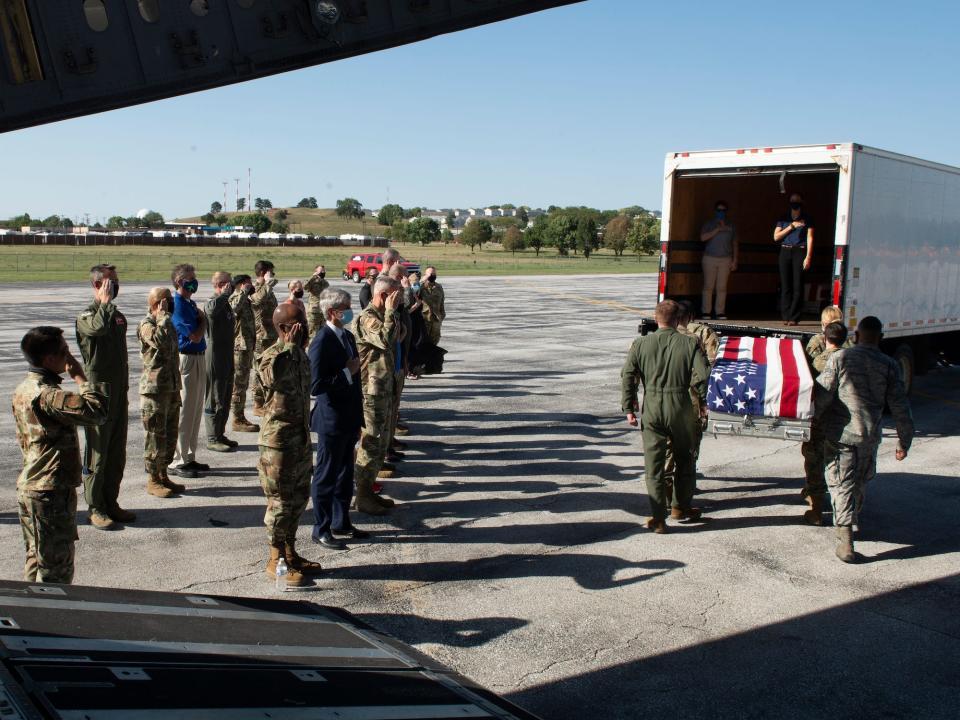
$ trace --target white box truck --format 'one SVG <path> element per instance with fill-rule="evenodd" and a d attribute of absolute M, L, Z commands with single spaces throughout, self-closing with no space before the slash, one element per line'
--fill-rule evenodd
<path fill-rule="evenodd" d="M 914 373 L 923 373 L 939 359 L 960 360 L 960 169 L 851 143 L 670 153 L 666 155 L 658 298 L 688 299 L 700 308 L 702 284 L 700 227 L 712 216 L 718 199 L 729 203 L 728 219 L 735 227 L 739 245 L 739 262 L 728 283 L 727 320 L 709 323 L 723 335 L 807 338 L 820 331 L 819 310 L 832 303 L 842 308 L 847 325 L 853 329 L 860 318 L 874 314 L 884 323 L 883 349 L 900 362 L 909 389 Z M 814 228 L 814 247 L 811 268 L 804 273 L 805 313 L 799 326 L 789 327 L 778 319 L 779 247 L 773 240 L 775 224 L 789 213 L 788 197 L 800 192 Z"/>

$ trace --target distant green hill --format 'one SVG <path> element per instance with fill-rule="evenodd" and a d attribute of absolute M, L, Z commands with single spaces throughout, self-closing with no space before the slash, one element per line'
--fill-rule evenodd
<path fill-rule="evenodd" d="M 337 236 L 343 234 L 354 234 L 383 235 L 386 227 L 378 224 L 376 219 L 367 217 L 365 221 L 337 217 L 335 209 L 325 209 L 285 208 L 290 215 L 285 221 L 290 227 L 290 232 L 320 235 Z M 199 216 L 179 218 L 175 222 L 200 222 Z M 229 218 L 245 213 L 228 212 L 224 214 Z M 273 210 L 267 215 L 273 218 Z"/>

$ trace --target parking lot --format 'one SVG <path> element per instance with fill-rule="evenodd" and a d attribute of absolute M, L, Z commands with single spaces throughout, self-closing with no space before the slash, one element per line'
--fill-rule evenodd
<path fill-rule="evenodd" d="M 913 403 L 918 435 L 908 459 L 896 464 L 890 439 L 881 446 L 877 478 L 870 486 L 857 546 L 862 562 L 848 567 L 833 557 L 833 530 L 802 524 L 802 461 L 797 444 L 784 441 L 705 438 L 701 455 L 700 502 L 710 520 L 656 536 L 642 527 L 647 511 L 639 433 L 625 423 L 619 408 L 620 368 L 643 310 L 650 311 L 656 275 L 487 278 L 444 278 L 448 315 L 441 344 L 449 350 L 445 374 L 408 382 L 403 405 L 411 447 L 399 478 L 383 483 L 399 506 L 381 523 L 354 518 L 375 537 L 339 554 L 309 543 L 309 509 L 299 534 L 302 553 L 323 562 L 329 573 L 299 597 L 344 608 L 546 719 L 630 718 L 663 714 L 713 718 L 886 717 L 955 718 L 960 704 L 960 535 L 956 528 L 960 511 L 960 368 L 941 369 L 917 378 Z M 163 500 L 146 495 L 136 383 L 140 366 L 135 334 L 150 284 L 124 284 L 118 301 L 130 324 L 131 419 L 121 503 L 139 516 L 120 532 L 102 533 L 87 525 L 82 499 L 75 583 L 256 597 L 275 594 L 262 570 L 267 554 L 255 435 L 232 435 L 242 446 L 233 454 L 199 453 L 214 468 L 181 497 Z M 12 285 L 0 297 L 0 386 L 8 408 L 0 417 L 0 546 L 0 577 L 19 579 L 23 556 L 14 489 L 21 462 L 8 402 L 24 371 L 18 340 L 31 325 L 54 324 L 70 330 L 90 290 L 77 285 Z M 356 295 L 357 285 L 334 281 Z M 197 296 L 207 297 L 208 277 Z"/>

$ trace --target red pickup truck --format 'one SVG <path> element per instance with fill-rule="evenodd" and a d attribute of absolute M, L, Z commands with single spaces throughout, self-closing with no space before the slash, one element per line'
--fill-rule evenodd
<path fill-rule="evenodd" d="M 377 253 L 364 253 L 353 255 L 348 262 L 343 274 L 343 279 L 351 279 L 356 283 L 360 283 L 369 268 L 374 267 L 380 270 L 382 265 L 382 252 Z M 414 262 L 408 261 L 400 256 L 400 263 L 411 273 L 415 272 L 420 273 L 420 265 Z"/>

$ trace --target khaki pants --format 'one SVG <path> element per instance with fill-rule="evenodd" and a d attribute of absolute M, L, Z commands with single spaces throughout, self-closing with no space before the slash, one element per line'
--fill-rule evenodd
<path fill-rule="evenodd" d="M 177 449 L 170 466 L 171 468 L 181 464 L 195 461 L 198 437 L 203 414 L 206 379 L 205 359 L 203 354 L 193 355 L 180 354 L 180 368 L 182 381 L 181 400 L 182 404 Z"/>
<path fill-rule="evenodd" d="M 715 257 L 704 254 L 702 261 L 704 279 L 702 301 L 702 311 L 705 316 L 714 312 L 713 294 L 716 289 L 716 303 L 715 310 L 718 315 L 725 315 L 725 308 L 728 278 L 731 271 L 732 257 Z"/>

